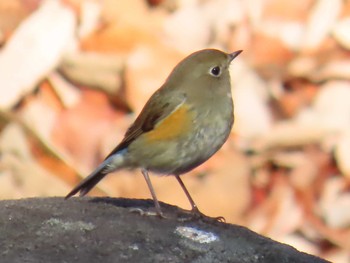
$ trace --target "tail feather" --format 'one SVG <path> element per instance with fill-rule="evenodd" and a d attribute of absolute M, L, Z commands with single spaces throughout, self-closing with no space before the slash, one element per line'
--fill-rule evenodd
<path fill-rule="evenodd" d="M 98 166 L 93 172 L 78 184 L 73 190 L 69 192 L 65 198 L 66 199 L 67 199 L 73 196 L 78 193 L 81 197 L 82 196 L 86 195 L 98 182 L 104 178 L 107 174 L 120 168 L 123 161 L 123 157 L 119 154 L 115 154 L 106 159 L 103 163 Z"/>

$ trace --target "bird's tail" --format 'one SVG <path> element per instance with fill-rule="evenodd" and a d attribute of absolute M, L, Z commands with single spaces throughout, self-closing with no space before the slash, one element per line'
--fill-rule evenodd
<path fill-rule="evenodd" d="M 79 193 L 80 197 L 85 195 L 101 180 L 109 173 L 113 171 L 117 170 L 121 168 L 124 160 L 122 154 L 114 154 L 109 157 L 101 164 L 88 176 L 77 185 L 72 191 L 68 193 L 65 199 L 67 199 L 76 194 Z"/>

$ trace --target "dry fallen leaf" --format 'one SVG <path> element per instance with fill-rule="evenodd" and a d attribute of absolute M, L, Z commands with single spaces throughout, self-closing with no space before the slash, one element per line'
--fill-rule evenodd
<path fill-rule="evenodd" d="M 0 52 L 0 86 L 5 88 L 0 88 L 0 108 L 7 108 L 11 107 L 20 100 L 22 96 L 33 89 L 37 83 L 56 67 L 63 53 L 74 40 L 74 35 L 76 27 L 76 18 L 72 10 L 60 1 L 43 1 L 42 5 L 26 19 L 20 25 Z"/>
<path fill-rule="evenodd" d="M 305 51 L 313 51 L 320 46 L 322 41 L 330 34 L 331 30 L 339 15 L 343 4 L 341 0 L 331 0 L 333 1 L 325 0 L 317 0 L 310 13 L 306 27 L 305 38 L 304 42 L 303 47 Z"/>

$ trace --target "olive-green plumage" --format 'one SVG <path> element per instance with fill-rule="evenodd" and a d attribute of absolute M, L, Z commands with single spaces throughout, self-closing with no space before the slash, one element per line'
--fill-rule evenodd
<path fill-rule="evenodd" d="M 161 215 L 160 208 L 148 176 L 147 171 L 176 176 L 184 190 L 195 212 L 199 212 L 196 206 L 182 182 L 179 176 L 191 170 L 204 162 L 214 154 L 225 142 L 231 130 L 234 118 L 229 67 L 232 60 L 242 52 L 240 51 L 229 54 L 213 49 L 206 49 L 194 53 L 187 57 L 178 64 L 171 73 L 164 84 L 152 95 L 135 121 L 127 131 L 123 140 L 106 158 L 102 164 L 67 195 L 67 198 L 79 192 L 83 196 L 106 175 L 113 171 L 124 168 L 141 168 L 149 187 L 155 202 L 157 213 Z"/>

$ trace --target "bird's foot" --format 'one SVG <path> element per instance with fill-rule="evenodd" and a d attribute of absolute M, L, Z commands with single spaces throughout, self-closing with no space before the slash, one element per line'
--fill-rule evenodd
<path fill-rule="evenodd" d="M 204 222 L 211 223 L 221 222 L 222 223 L 226 222 L 225 218 L 221 216 L 217 217 L 210 217 L 201 212 L 197 207 L 196 207 L 189 211 L 190 215 L 191 216 L 178 218 L 178 221 L 183 222 L 193 221 L 200 220 Z"/>
<path fill-rule="evenodd" d="M 134 213 L 136 213 L 142 216 L 158 217 L 163 219 L 168 218 L 160 211 L 146 211 L 140 208 L 133 208 L 129 209 L 129 212 Z"/>

